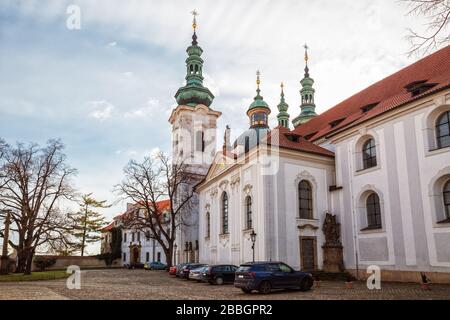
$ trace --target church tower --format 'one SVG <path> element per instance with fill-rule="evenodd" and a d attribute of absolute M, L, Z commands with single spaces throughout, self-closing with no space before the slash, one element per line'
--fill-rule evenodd
<path fill-rule="evenodd" d="M 193 10 L 193 33 L 191 45 L 187 48 L 186 71 L 186 84 L 178 89 L 175 96 L 178 106 L 172 111 L 169 121 L 172 127 L 172 161 L 179 164 L 183 163 L 189 176 L 189 181 L 179 189 L 188 190 L 192 190 L 206 175 L 216 153 L 216 123 L 222 112 L 212 110 L 211 105 L 215 97 L 208 88 L 203 85 L 203 68 L 202 49 L 198 44 L 198 40 L 196 32 L 197 26 L 196 16 L 199 14 Z M 182 214 L 183 223 L 179 224 L 176 237 L 175 263 L 192 262 L 198 261 L 198 220 L 199 212 L 197 195 L 195 193 L 188 211 Z"/>
<path fill-rule="evenodd" d="M 317 115 L 315 111 L 314 95 L 315 91 L 313 87 L 314 81 L 309 75 L 308 60 L 308 47 L 305 43 L 304 49 L 305 47 L 305 54 L 304 58 L 305 62 L 305 67 L 304 72 L 305 70 L 304 78 L 300 81 L 302 88 L 300 91 L 301 99 L 301 112 L 299 116 L 292 120 L 294 127 L 296 127 L 308 121 Z"/>
<path fill-rule="evenodd" d="M 289 115 L 287 112 L 289 106 L 288 105 L 285 101 L 284 94 L 284 85 L 285 84 L 281 83 L 281 87 L 280 102 L 277 107 L 278 107 L 279 112 L 277 116 L 278 121 L 278 125 L 289 129 Z"/>

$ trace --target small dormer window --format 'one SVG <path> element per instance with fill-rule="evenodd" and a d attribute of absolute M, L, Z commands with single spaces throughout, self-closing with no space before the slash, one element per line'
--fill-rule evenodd
<path fill-rule="evenodd" d="M 427 91 L 436 85 L 438 84 L 434 83 L 427 83 L 428 80 L 419 80 L 410 83 L 404 87 L 412 96 L 416 96 L 423 93 Z"/>
<path fill-rule="evenodd" d="M 379 102 L 375 102 L 375 103 L 368 104 L 362 107 L 361 108 L 362 112 L 365 113 L 366 113 L 371 110 L 376 106 L 380 103 Z"/>
<path fill-rule="evenodd" d="M 332 128 L 336 127 L 338 125 L 344 120 L 345 120 L 345 118 L 342 118 L 334 120 L 329 123 L 331 127 Z"/>
<path fill-rule="evenodd" d="M 300 136 L 296 134 L 292 134 L 293 133 L 289 134 L 285 134 L 285 136 L 286 136 L 288 140 L 295 142 L 299 142 Z"/>

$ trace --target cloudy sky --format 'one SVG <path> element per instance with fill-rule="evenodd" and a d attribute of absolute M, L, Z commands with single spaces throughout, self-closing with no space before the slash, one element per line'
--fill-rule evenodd
<path fill-rule="evenodd" d="M 121 170 L 131 157 L 139 159 L 157 149 L 168 150 L 170 143 L 170 129 L 167 119 L 175 103 L 173 96 L 184 80 L 186 50 L 192 34 L 190 13 L 195 7 L 199 13 L 199 43 L 204 50 L 206 84 L 216 96 L 213 108 L 224 112 L 219 122 L 219 138 L 226 123 L 231 125 L 234 136 L 247 127 L 246 109 L 255 93 L 255 70 L 260 69 L 262 73 L 262 94 L 273 109 L 271 122 L 275 125 L 276 106 L 279 98 L 279 83 L 284 80 L 286 96 L 292 118 L 299 114 L 299 82 L 303 75 L 304 62 L 302 45 L 307 42 L 310 48 L 310 72 L 315 81 L 317 112 L 322 112 L 372 83 L 413 62 L 417 57 L 408 58 L 407 28 L 423 31 L 424 20 L 408 15 L 406 4 L 393 0 L 362 1 L 346 0 L 292 0 L 270 1 L 266 0 L 164 1 L 77 0 L 65 1 L 2 0 L 0 4 L 0 135 L 10 143 L 17 141 L 44 143 L 48 138 L 61 138 L 65 144 L 69 163 L 79 170 L 75 185 L 83 192 L 94 192 L 98 198 L 113 201 L 112 187 L 121 180 Z M 81 8 L 81 30 L 70 30 L 66 27 L 67 7 L 73 3 Z M 109 218 L 123 209 L 120 204 L 107 211 Z"/>

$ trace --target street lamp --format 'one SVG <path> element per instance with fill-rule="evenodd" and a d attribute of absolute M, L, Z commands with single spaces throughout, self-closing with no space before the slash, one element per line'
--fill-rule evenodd
<path fill-rule="evenodd" d="M 255 246 L 256 238 L 257 234 L 256 234 L 253 229 L 252 232 L 250 235 L 252 243 L 253 260 L 254 263 L 255 261 Z"/>
<path fill-rule="evenodd" d="M 2 255 L 0 261 L 0 274 L 8 274 L 8 261 L 9 263 L 8 252 L 9 233 L 10 219 L 10 214 L 8 211 L 4 222 L 5 230 L 4 228 L 3 242 L 3 246 Z"/>

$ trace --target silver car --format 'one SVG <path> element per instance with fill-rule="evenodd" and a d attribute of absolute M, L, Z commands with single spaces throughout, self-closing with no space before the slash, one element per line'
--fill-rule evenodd
<path fill-rule="evenodd" d="M 189 277 L 190 280 L 194 280 L 198 282 L 200 282 L 204 281 L 204 275 L 203 277 L 204 271 L 205 273 L 208 268 L 208 266 L 203 266 L 192 270 L 190 270 Z"/>

